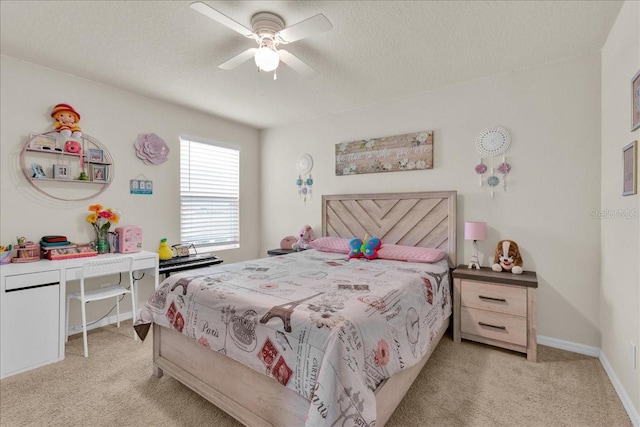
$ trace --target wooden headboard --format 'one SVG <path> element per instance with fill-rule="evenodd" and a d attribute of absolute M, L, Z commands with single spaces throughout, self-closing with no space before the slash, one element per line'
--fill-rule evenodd
<path fill-rule="evenodd" d="M 322 195 L 322 235 L 346 238 L 363 237 L 367 234 L 373 237 L 378 237 L 386 244 L 439 248 L 445 250 L 449 255 L 452 265 L 456 265 L 456 191 L 436 192 L 388 193 L 369 194 Z"/>

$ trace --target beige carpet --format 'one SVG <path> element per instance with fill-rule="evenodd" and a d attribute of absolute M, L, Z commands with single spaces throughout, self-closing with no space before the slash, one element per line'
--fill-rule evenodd
<path fill-rule="evenodd" d="M 631 422 L 623 408 L 603 368 L 597 359 L 539 345 L 538 363 L 529 363 L 523 355 L 469 342 L 455 345 L 447 334 L 387 425 L 396 427 L 425 426 L 631 426 Z M 234 427 L 240 424 L 168 375 L 160 379 L 151 376 L 151 336 L 143 343 L 133 340 L 130 321 L 120 329 L 110 326 L 89 332 L 89 359 L 82 357 L 82 335 L 72 336 L 67 346 L 65 361 L 0 380 L 0 426 L 199 426 Z"/>

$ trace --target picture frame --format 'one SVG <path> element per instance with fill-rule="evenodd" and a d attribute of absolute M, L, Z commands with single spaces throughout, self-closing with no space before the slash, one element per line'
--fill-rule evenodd
<path fill-rule="evenodd" d="M 100 163 L 104 162 L 104 154 L 103 150 L 99 149 L 89 149 L 88 152 L 88 161 L 91 162 L 95 162 Z"/>
<path fill-rule="evenodd" d="M 90 167 L 91 180 L 94 181 L 102 182 L 106 182 L 108 178 L 108 170 L 106 165 L 99 165 L 91 164 Z"/>
<path fill-rule="evenodd" d="M 419 132 L 376 138 L 367 138 L 355 141 L 339 143 L 335 145 L 335 176 L 340 176 L 373 173 L 385 173 L 401 171 L 411 171 L 433 169 L 433 158 L 434 134 L 432 130 L 427 130 Z"/>
<path fill-rule="evenodd" d="M 640 128 L 640 69 L 634 76 L 631 81 L 631 85 L 632 95 L 631 97 L 632 101 L 632 123 L 631 130 L 632 132 Z"/>
<path fill-rule="evenodd" d="M 53 167 L 53 175 L 54 179 L 69 179 L 70 177 L 70 167 L 67 165 L 60 165 L 54 164 Z"/>
<path fill-rule="evenodd" d="M 55 151 L 62 151 L 62 149 L 57 147 L 57 138 L 53 136 L 48 135 L 36 134 L 31 134 L 28 147 L 32 150 Z"/>
<path fill-rule="evenodd" d="M 634 141 L 623 148 L 623 190 L 622 195 L 625 196 L 637 194 L 637 141 Z"/>
<path fill-rule="evenodd" d="M 46 176 L 44 170 L 41 165 L 36 163 L 32 163 L 31 165 L 33 172 L 32 178 L 45 178 Z"/>

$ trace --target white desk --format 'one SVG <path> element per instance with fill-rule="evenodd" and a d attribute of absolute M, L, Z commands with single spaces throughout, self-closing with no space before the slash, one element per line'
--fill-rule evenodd
<path fill-rule="evenodd" d="M 66 281 L 79 280 L 82 264 L 87 261 L 96 259 L 96 257 L 62 260 L 44 260 L 28 263 L 16 263 L 0 265 L 0 378 L 26 371 L 47 364 L 63 360 L 65 355 L 65 323 Z M 156 252 L 143 251 L 138 253 L 97 255 L 99 258 L 116 257 L 130 255 L 134 257 L 134 270 L 153 274 L 155 287 L 158 288 L 158 256 Z"/>

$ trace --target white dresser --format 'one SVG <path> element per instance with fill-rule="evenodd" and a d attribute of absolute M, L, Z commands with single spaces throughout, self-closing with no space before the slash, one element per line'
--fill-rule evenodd
<path fill-rule="evenodd" d="M 0 379 L 44 365 L 64 359 L 66 286 L 67 281 L 78 280 L 83 262 L 97 258 L 93 257 L 53 261 L 45 260 L 27 263 L 0 264 Z M 138 253 L 126 254 L 135 257 L 134 270 L 144 272 L 153 275 L 156 289 L 158 285 L 158 255 L 154 252 L 143 251 Z M 97 256 L 101 258 L 125 256 L 124 254 L 106 254 Z"/>

